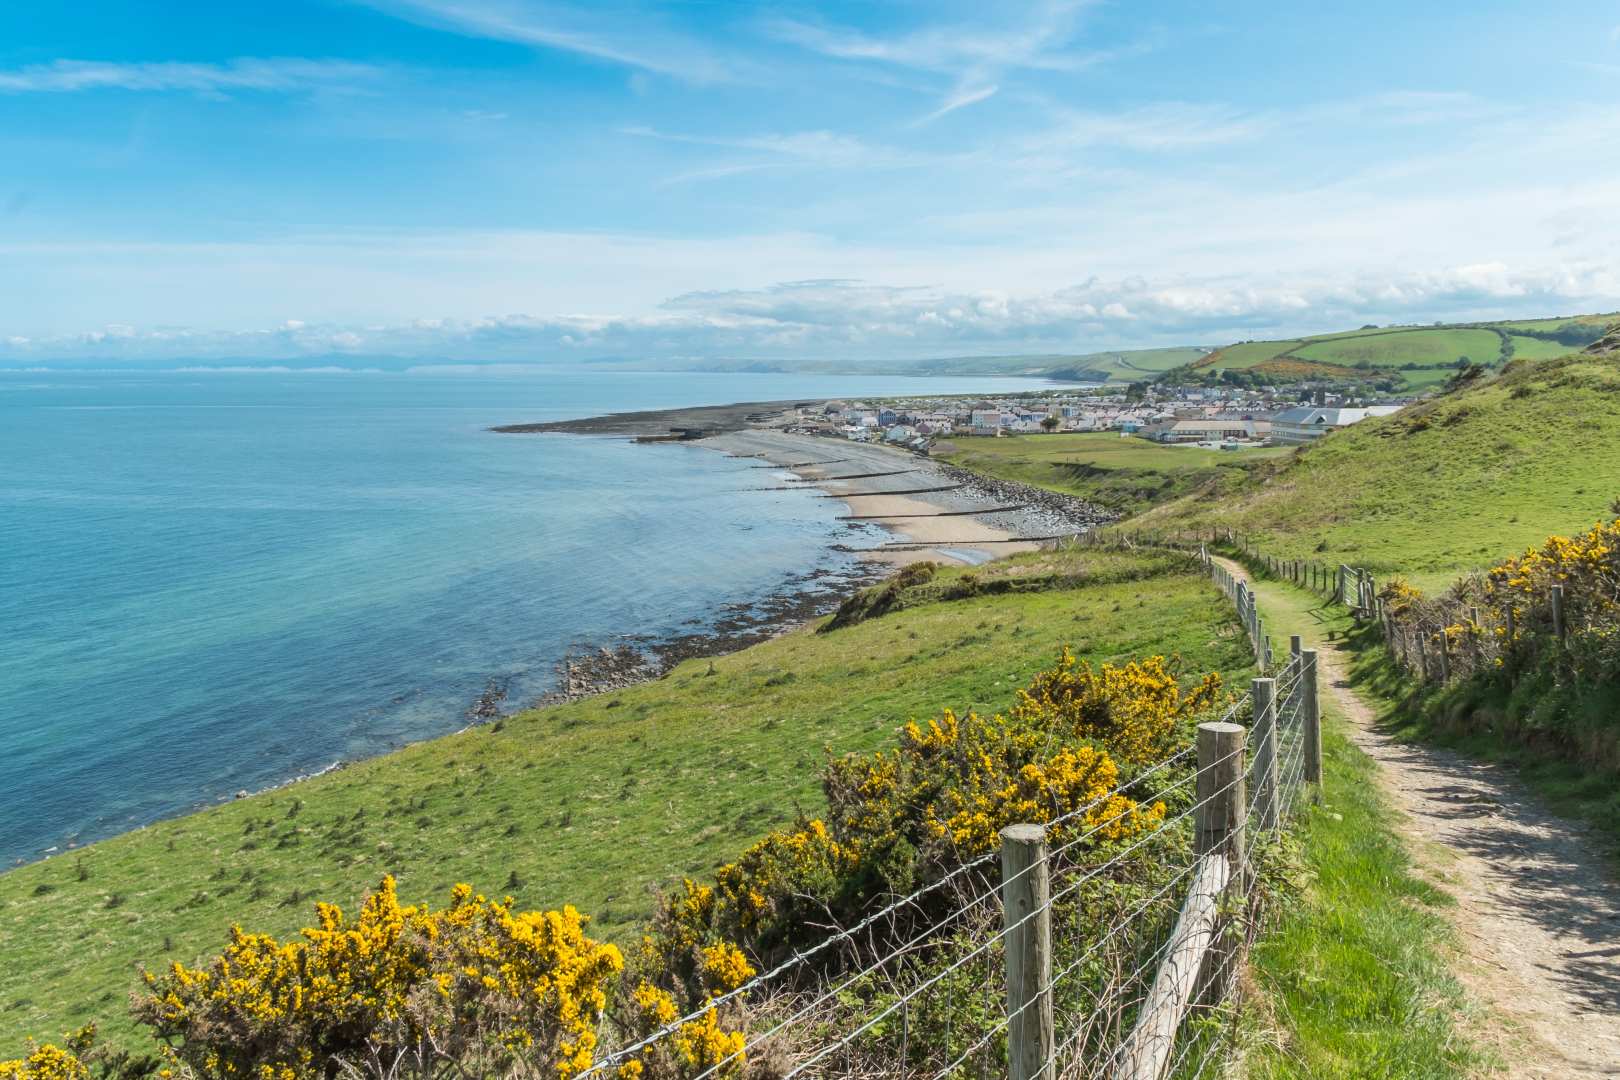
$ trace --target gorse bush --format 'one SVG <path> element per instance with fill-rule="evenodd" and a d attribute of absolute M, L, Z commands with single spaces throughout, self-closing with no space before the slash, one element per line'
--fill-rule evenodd
<path fill-rule="evenodd" d="M 1206 675 L 1183 692 L 1164 657 L 1093 669 L 1064 648 L 1053 667 L 1036 676 L 1007 713 L 988 716 L 943 710 L 938 718 L 905 724 L 894 749 L 835 758 L 823 774 L 828 814 L 772 833 L 719 870 L 712 885 L 688 880 L 664 902 L 635 960 L 639 994 L 662 990 L 682 1016 L 712 1001 L 719 987 L 704 969 L 705 950 L 721 944 L 737 945 L 762 968 L 859 921 L 894 897 L 939 881 L 966 861 L 995 849 L 1001 828 L 1016 822 L 1062 822 L 1050 832 L 1054 844 L 1070 845 L 1073 860 L 1153 829 L 1165 818 L 1165 803 L 1135 799 L 1122 790 L 1130 776 L 1188 739 L 1196 717 L 1217 702 L 1221 685 L 1218 676 Z M 943 908 L 959 901 L 948 893 L 919 899 L 885 923 L 871 947 L 907 938 L 916 927 L 937 922 Z M 728 1030 L 740 1031 L 744 1013 L 734 1000 L 721 1010 L 704 1012 Z M 826 956 L 814 977 L 860 958 L 858 946 Z"/>
<path fill-rule="evenodd" d="M 609 986 L 624 966 L 618 948 L 588 938 L 585 918 L 569 906 L 561 911 L 514 913 L 510 901 L 491 901 L 458 884 L 446 909 L 400 905 L 392 878 L 386 878 L 351 921 L 335 904 L 318 905 L 318 924 L 290 943 L 234 928 L 226 952 L 198 969 L 175 963 L 163 974 L 146 976 L 149 993 L 136 1004 L 136 1013 L 169 1048 L 171 1070 L 183 1075 L 291 1080 L 331 1076 L 339 1067 L 372 1075 L 524 1075 L 540 1060 L 546 1075 L 567 1078 L 590 1066 Z"/>
<path fill-rule="evenodd" d="M 1396 578 L 1379 592 L 1396 633 L 1395 645 L 1412 664 L 1422 663 L 1432 677 L 1438 668 L 1507 696 L 1510 714 L 1503 718 L 1522 733 L 1561 744 L 1564 750 L 1613 768 L 1620 768 L 1620 728 L 1609 709 L 1591 706 L 1594 699 L 1620 685 L 1620 520 L 1612 520 L 1572 537 L 1557 535 L 1483 572 L 1462 579 L 1441 596 L 1425 597 Z M 1564 636 L 1558 637 L 1552 601 L 1554 585 L 1562 588 Z"/>
<path fill-rule="evenodd" d="M 1131 787 L 1131 779 L 1188 742 L 1195 719 L 1221 696 L 1220 678 L 1207 674 L 1183 689 L 1164 657 L 1094 669 L 1065 649 L 1000 714 L 954 713 L 904 725 L 893 748 L 835 758 L 824 772 L 827 814 L 771 833 L 719 869 L 710 883 L 687 880 L 665 898 L 630 956 L 587 935 L 588 919 L 573 909 L 522 912 L 458 884 L 445 908 L 401 904 L 390 876 L 350 916 L 332 904 L 316 905 L 316 924 L 289 941 L 235 928 L 223 953 L 195 967 L 180 963 L 148 975 L 134 1012 L 163 1046 L 164 1075 L 229 1080 L 309 1080 L 338 1076 L 574 1078 L 600 1061 L 604 1048 L 617 1048 L 611 1075 L 632 1080 L 771 1073 L 769 1062 L 750 1060 L 749 1024 L 772 1004 L 737 993 L 761 970 L 882 908 L 897 894 L 930 885 L 997 847 L 999 830 L 1014 822 L 1053 823 L 1052 838 L 1072 863 L 1154 830 L 1165 820 L 1166 802 Z M 887 945 L 955 901 L 943 893 L 916 902 L 847 948 L 827 950 L 795 976 L 805 987 Z M 0 1064 L 0 1080 L 89 1080 L 81 1048 L 35 1047 L 26 1058 Z M 1106 880 L 1085 895 L 1091 910 L 1109 909 Z M 869 996 L 895 992 L 893 981 L 852 990 Z M 925 969 L 934 954 L 920 951 L 905 962 Z M 991 862 L 974 885 L 981 892 L 994 881 Z M 799 987 L 790 982 L 771 990 L 791 996 Z"/>
<path fill-rule="evenodd" d="M 1620 677 L 1620 540 L 1620 518 L 1573 537 L 1551 536 L 1546 542 L 1496 566 L 1485 575 L 1482 591 L 1485 602 L 1504 614 L 1509 607 L 1515 612 L 1515 625 L 1545 636 L 1552 634 L 1551 586 L 1562 585 L 1570 664 L 1579 676 L 1598 681 Z"/>
<path fill-rule="evenodd" d="M 1139 804 L 1122 793 L 1106 798 L 1131 769 L 1158 759 L 1219 696 L 1220 679 L 1211 673 L 1184 693 L 1161 656 L 1094 670 L 1064 648 L 1052 668 L 1038 674 L 1007 713 L 987 717 L 944 710 L 937 719 L 906 724 L 894 749 L 836 758 L 823 775 L 828 816 L 772 833 L 719 870 L 713 887 L 688 882 L 661 910 L 654 944 L 665 949 L 675 970 L 686 970 L 676 960 L 696 942 L 735 941 L 766 961 L 824 931 L 829 921 L 855 920 L 875 897 L 916 888 L 996 846 L 1000 829 L 1015 822 L 1046 823 L 1086 808 L 1054 832 L 1054 843 L 1087 832 L 1093 844 L 1118 840 L 1158 823 L 1164 807 Z"/>
<path fill-rule="evenodd" d="M 88 1063 L 95 1038 L 95 1025 L 89 1025 L 66 1036 L 61 1046 L 52 1043 L 30 1044 L 27 1052 L 20 1058 L 0 1061 L 0 1080 L 90 1080 L 91 1069 Z"/>

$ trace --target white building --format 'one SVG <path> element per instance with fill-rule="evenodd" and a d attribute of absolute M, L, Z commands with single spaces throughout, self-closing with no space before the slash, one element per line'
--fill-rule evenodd
<path fill-rule="evenodd" d="M 1298 407 L 1283 411 L 1273 418 L 1271 436 L 1275 443 L 1286 445 L 1298 445 L 1318 439 L 1329 432 L 1349 425 L 1372 416 L 1384 416 L 1399 411 L 1400 407 L 1391 405 L 1349 408 Z"/>

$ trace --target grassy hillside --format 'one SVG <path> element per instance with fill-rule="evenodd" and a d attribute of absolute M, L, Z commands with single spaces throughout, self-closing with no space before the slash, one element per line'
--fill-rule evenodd
<path fill-rule="evenodd" d="M 686 663 L 657 683 L 513 718 L 352 766 L 342 771 L 145 829 L 0 875 L 0 934 L 7 944 L 0 974 L 0 1047 L 18 1047 L 26 1034 L 53 1035 L 92 1018 L 117 1042 L 131 1038 L 124 1005 L 140 968 L 217 951 L 232 922 L 282 935 L 308 922 L 314 898 L 351 904 L 387 871 L 398 875 L 402 898 L 442 901 L 457 880 L 516 896 L 524 906 L 576 905 L 596 917 L 595 929 L 623 941 L 650 911 L 654 888 L 685 875 L 705 873 L 775 826 L 823 805 L 816 781 L 826 753 L 878 747 L 906 720 L 950 707 L 999 707 L 1066 642 L 1094 661 L 1179 652 L 1188 667 L 1239 675 L 1249 663 L 1228 607 L 1203 576 L 1166 557 L 1083 552 L 1025 555 L 977 569 L 981 584 L 1016 575 L 1060 580 L 1056 589 L 926 602 L 825 635 L 802 630 L 726 658 Z M 949 586 L 963 571 L 945 569 L 937 580 Z"/>
<path fill-rule="evenodd" d="M 1138 438 L 1123 438 L 1117 433 L 1100 432 L 987 438 L 960 438 L 936 451 L 936 456 L 982 473 L 1071 494 L 1124 513 L 1133 513 L 1213 484 L 1218 491 L 1243 476 L 1255 464 L 1291 452 L 1284 447 L 1227 451 L 1165 445 Z"/>
<path fill-rule="evenodd" d="M 1605 516 L 1620 492 L 1620 353 L 1598 356 L 1577 354 L 1554 360 L 1517 361 L 1501 374 L 1382 419 L 1362 422 L 1251 473 L 1239 487 L 1196 495 L 1148 513 L 1142 523 L 1160 526 L 1225 524 L 1256 536 L 1269 552 L 1281 556 L 1350 561 L 1385 573 L 1406 572 L 1425 588 L 1444 584 L 1461 572 L 1481 567 L 1542 540 L 1548 533 L 1584 529 Z"/>
<path fill-rule="evenodd" d="M 1298 339 L 1239 343 L 1216 350 L 1189 366 L 1190 373 L 1208 375 L 1227 370 L 1248 372 L 1281 380 L 1314 377 L 1398 380 L 1401 389 L 1418 390 L 1441 384 L 1453 373 L 1460 358 L 1485 366 L 1500 366 L 1517 357 L 1534 359 L 1558 356 L 1596 340 L 1617 317 L 1614 313 L 1563 318 L 1495 323 L 1475 323 L 1422 327 L 1404 326 L 1374 327 Z"/>

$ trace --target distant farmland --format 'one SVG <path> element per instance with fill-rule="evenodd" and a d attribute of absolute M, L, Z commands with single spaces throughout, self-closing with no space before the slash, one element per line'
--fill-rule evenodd
<path fill-rule="evenodd" d="M 1206 376 L 1225 371 L 1241 371 L 1282 381 L 1314 377 L 1397 381 L 1402 389 L 1419 389 L 1444 381 L 1461 361 L 1497 368 L 1514 357 L 1543 358 L 1564 355 L 1596 340 L 1620 315 L 1596 314 L 1535 320 L 1426 326 L 1368 327 L 1354 331 L 1275 341 L 1244 341 L 1213 351 L 1186 367 L 1188 374 Z"/>

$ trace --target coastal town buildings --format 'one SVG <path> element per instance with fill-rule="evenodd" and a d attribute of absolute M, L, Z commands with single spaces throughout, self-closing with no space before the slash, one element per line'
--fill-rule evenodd
<path fill-rule="evenodd" d="M 1334 430 L 1373 416 L 1389 415 L 1399 410 L 1399 405 L 1375 405 L 1361 408 L 1332 408 L 1302 407 L 1285 410 L 1272 419 L 1272 437 L 1274 442 L 1281 445 L 1297 445 L 1313 441 Z"/>
<path fill-rule="evenodd" d="M 933 396 L 865 401 L 833 401 L 799 410 L 798 427 L 808 432 L 866 442 L 881 442 L 922 450 L 941 438 L 1037 435 L 1052 432 L 1117 432 L 1170 444 L 1230 448 L 1261 445 L 1298 445 L 1356 421 L 1397 411 L 1402 403 L 1371 404 L 1304 387 L 1178 387 L 1153 385 L 1134 393 L 1122 388 L 1079 386 L 988 398 Z"/>

